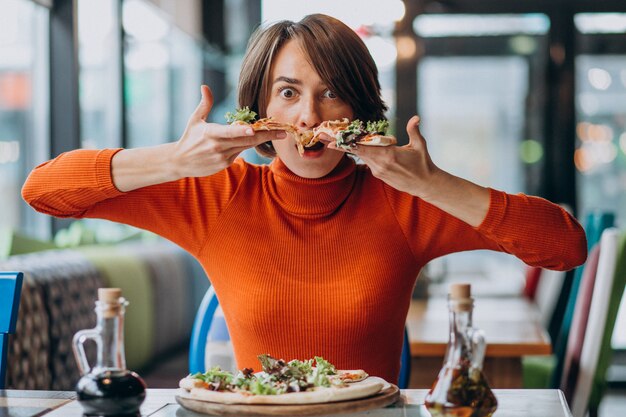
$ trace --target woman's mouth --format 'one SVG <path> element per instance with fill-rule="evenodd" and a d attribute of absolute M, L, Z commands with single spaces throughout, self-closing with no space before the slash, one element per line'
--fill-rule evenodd
<path fill-rule="evenodd" d="M 319 141 L 320 142 L 316 142 L 314 145 L 305 148 L 305 151 L 314 151 L 312 152 L 318 151 L 324 148 L 325 146 L 325 144 L 323 142 Z"/>

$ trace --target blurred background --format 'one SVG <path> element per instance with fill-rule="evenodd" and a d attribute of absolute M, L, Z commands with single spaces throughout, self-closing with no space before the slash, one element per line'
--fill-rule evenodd
<path fill-rule="evenodd" d="M 389 106 L 388 118 L 401 143 L 406 143 L 405 123 L 414 114 L 419 114 L 434 162 L 446 170 L 481 184 L 514 193 L 521 192 L 537 195 L 566 206 L 580 219 L 595 211 L 614 212 L 617 226 L 625 227 L 626 212 L 626 3 L 622 0 L 386 0 L 210 0 L 0 0 L 0 229 L 64 247 L 77 243 L 69 232 L 72 223 L 37 214 L 21 200 L 20 189 L 31 168 L 64 151 L 78 148 L 137 147 L 177 140 L 198 101 L 200 83 L 211 85 L 217 101 L 209 120 L 223 122 L 225 112 L 233 110 L 240 63 L 250 34 L 260 24 L 283 19 L 298 20 L 308 13 L 327 13 L 344 21 L 361 36 L 378 64 L 384 99 Z M 516 287 L 524 280 L 524 270 L 516 259 L 498 254 L 473 252 L 438 259 L 426 270 L 432 282 L 455 276 L 508 276 L 497 285 Z M 80 223 L 94 242 L 113 241 L 134 232 L 103 220 Z M 621 308 L 612 345 L 617 352 L 626 349 L 626 308 Z M 267 163 L 252 151 L 243 156 L 255 163 Z"/>

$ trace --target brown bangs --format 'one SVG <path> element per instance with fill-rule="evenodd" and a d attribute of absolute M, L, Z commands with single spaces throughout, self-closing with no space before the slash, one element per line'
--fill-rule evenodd
<path fill-rule="evenodd" d="M 302 44 L 304 50 L 310 58 L 310 62 L 328 87 L 352 107 L 355 117 L 362 120 L 380 120 L 385 118 L 384 114 L 387 108 L 380 95 L 380 85 L 378 79 L 378 70 L 367 48 L 359 36 L 341 21 L 325 15 L 316 14 L 307 16 L 293 27 L 296 36 Z"/>

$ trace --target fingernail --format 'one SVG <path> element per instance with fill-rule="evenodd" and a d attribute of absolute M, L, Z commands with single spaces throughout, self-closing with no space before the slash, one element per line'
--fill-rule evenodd
<path fill-rule="evenodd" d="M 248 128 L 247 130 L 246 128 L 245 134 L 250 136 L 254 135 L 254 132 L 252 128 Z"/>
<path fill-rule="evenodd" d="M 275 137 L 279 139 L 285 138 L 287 136 L 286 132 L 282 131 L 278 131 L 277 133 L 276 131 Z"/>

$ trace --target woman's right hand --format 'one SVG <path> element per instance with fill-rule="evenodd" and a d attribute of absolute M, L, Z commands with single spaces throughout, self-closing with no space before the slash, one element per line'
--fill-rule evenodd
<path fill-rule="evenodd" d="M 212 175 L 230 166 L 241 152 L 247 149 L 271 140 L 287 138 L 287 134 L 283 131 L 272 131 L 254 132 L 250 126 L 242 125 L 225 125 L 213 123 L 208 123 L 204 120 L 209 114 L 214 103 L 213 94 L 208 86 L 202 84 L 201 88 L 202 100 L 191 116 L 182 137 L 174 144 L 171 160 L 178 177 L 199 177 Z"/>
<path fill-rule="evenodd" d="M 173 181 L 187 177 L 199 177 L 212 175 L 228 167 L 242 151 L 270 140 L 286 138 L 286 131 L 274 131 L 254 132 L 250 126 L 240 125 L 224 125 L 206 122 L 205 119 L 210 112 L 213 104 L 213 95 L 206 85 L 201 86 L 202 100 L 190 118 L 182 136 L 178 141 L 155 146 L 121 150 L 114 155 L 111 164 L 112 181 L 119 190 L 125 192 L 157 184 Z"/>

